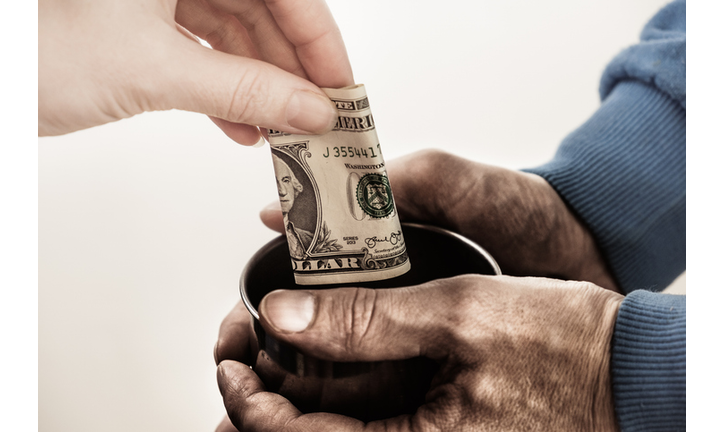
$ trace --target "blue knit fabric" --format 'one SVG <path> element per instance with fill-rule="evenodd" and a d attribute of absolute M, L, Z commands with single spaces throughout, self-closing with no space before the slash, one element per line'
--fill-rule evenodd
<path fill-rule="evenodd" d="M 686 1 L 675 1 L 662 9 L 644 28 L 640 43 L 622 52 L 606 68 L 599 87 L 603 105 L 588 121 L 564 139 L 553 160 L 538 168 L 526 170 L 544 177 L 589 227 L 621 288 L 628 294 L 619 310 L 612 342 L 611 367 L 616 413 L 622 431 L 668 431 L 685 430 L 686 416 L 686 297 L 651 293 L 663 289 L 685 269 L 686 155 Z"/>
<path fill-rule="evenodd" d="M 603 75 L 599 91 L 603 101 L 618 82 L 630 79 L 635 79 L 657 88 L 686 108 L 686 4 L 684 0 L 677 0 L 664 7 L 644 28 L 640 36 L 641 42 L 623 51 L 609 63 Z"/>
<path fill-rule="evenodd" d="M 627 293 L 637 289 L 662 290 L 685 270 L 685 239 L 686 180 L 685 163 L 686 117 L 684 108 L 660 91 L 638 81 L 625 81 L 618 84 L 599 109 L 586 123 L 564 139 L 553 160 L 547 164 L 528 171 L 543 176 L 587 224 L 612 269 L 621 288 Z"/>
<path fill-rule="evenodd" d="M 612 344 L 612 363 L 611 367 L 615 409 L 623 432 L 637 431 L 686 431 L 686 296 L 659 294 L 639 290 L 627 295 L 618 313 Z"/>

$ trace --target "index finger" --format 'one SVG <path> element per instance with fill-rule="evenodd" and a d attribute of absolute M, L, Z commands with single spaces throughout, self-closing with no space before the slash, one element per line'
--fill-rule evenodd
<path fill-rule="evenodd" d="M 268 7 L 285 36 L 296 48 L 298 57 L 310 80 L 319 87 L 325 87 L 338 88 L 354 84 L 353 74 L 341 33 L 326 3 L 322 0 L 301 0 L 297 1 L 281 0 L 265 0 Z"/>
<path fill-rule="evenodd" d="M 365 428 L 361 421 L 340 415 L 327 413 L 319 413 L 303 414 L 286 399 L 281 395 L 265 391 L 264 385 L 252 370 L 240 363 L 227 360 L 220 363 L 217 372 L 218 383 L 229 418 L 239 431 L 275 432 L 286 431 L 308 431 L 312 430 L 319 432 L 361 431 Z"/>
<path fill-rule="evenodd" d="M 233 360 L 249 364 L 253 361 L 251 342 L 254 337 L 251 318 L 242 301 L 239 301 L 229 314 L 225 317 L 220 326 L 218 338 L 217 342 L 214 348 L 214 357 L 217 365 L 224 360 Z"/>

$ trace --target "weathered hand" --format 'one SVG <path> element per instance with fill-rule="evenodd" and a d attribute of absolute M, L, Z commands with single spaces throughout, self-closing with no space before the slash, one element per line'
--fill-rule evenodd
<path fill-rule="evenodd" d="M 387 169 L 397 208 L 403 221 L 416 221 L 440 226 L 464 235 L 482 246 L 497 260 L 504 274 L 527 276 L 540 276 L 592 282 L 602 287 L 618 291 L 617 286 L 606 265 L 590 232 L 565 204 L 555 190 L 542 178 L 538 176 L 474 162 L 437 150 L 427 150 L 387 162 Z M 283 226 L 278 205 L 272 204 L 261 212 L 262 221 L 271 228 L 281 232 Z"/>
<path fill-rule="evenodd" d="M 337 110 L 317 86 L 340 87 L 355 83 L 340 32 L 323 0 L 149 0 L 128 0 L 120 2 L 111 0 L 40 0 L 39 7 L 39 135 L 58 135 L 133 116 L 145 111 L 179 109 L 207 114 L 229 136 L 241 144 L 255 144 L 260 138 L 259 126 L 301 133 L 321 133 L 333 128 Z M 209 42 L 213 50 L 202 47 L 191 33 Z"/>
<path fill-rule="evenodd" d="M 368 361 L 408 358 L 422 355 L 436 360 L 441 367 L 427 396 L 427 402 L 412 415 L 364 424 L 348 417 L 324 413 L 302 414 L 282 396 L 267 392 L 255 373 L 242 363 L 250 353 L 246 348 L 249 334 L 248 317 L 241 304 L 222 324 L 217 351 L 219 385 L 232 423 L 241 431 L 332 431 L 489 430 L 616 431 L 609 368 L 609 346 L 618 309 L 623 296 L 588 283 L 536 278 L 473 276 L 468 275 L 436 281 L 413 287 L 383 290 L 345 288 L 319 291 L 275 291 L 262 300 L 259 308 L 262 326 L 274 337 L 321 358 L 340 361 Z M 217 431 L 233 431 L 227 419 Z"/>
<path fill-rule="evenodd" d="M 474 162 L 439 151 L 423 151 L 391 162 L 388 166 L 390 181 L 393 186 L 397 205 L 402 219 L 434 223 L 465 235 L 487 249 L 497 260 L 505 274 L 556 277 L 564 279 L 589 281 L 605 288 L 617 290 L 617 286 L 602 257 L 590 232 L 566 205 L 555 190 L 542 178 L 535 175 Z"/>
<path fill-rule="evenodd" d="M 241 300 L 237 304 L 221 323 L 218 340 L 214 348 L 214 358 L 217 365 L 224 360 L 231 360 L 251 365 L 254 360 L 252 357 L 252 349 L 250 343 L 254 335 L 251 325 L 251 316 Z M 238 432 L 227 415 L 217 427 L 215 432 Z"/>

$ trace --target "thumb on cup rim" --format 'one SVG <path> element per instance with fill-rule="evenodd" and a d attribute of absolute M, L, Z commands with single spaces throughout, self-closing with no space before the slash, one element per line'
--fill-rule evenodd
<path fill-rule="evenodd" d="M 445 329 L 445 323 L 435 324 L 443 314 L 435 311 L 445 303 L 431 300 L 426 284 L 414 287 L 389 289 L 341 288 L 321 290 L 276 290 L 267 295 L 259 305 L 260 322 L 267 331 L 276 338 L 294 346 L 302 352 L 324 360 L 337 361 L 376 361 L 401 359 L 427 355 L 433 358 L 443 347 L 438 334 Z"/>

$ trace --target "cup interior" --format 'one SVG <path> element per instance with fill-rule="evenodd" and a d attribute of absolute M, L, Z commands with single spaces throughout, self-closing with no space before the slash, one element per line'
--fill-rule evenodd
<path fill-rule="evenodd" d="M 403 223 L 402 227 L 412 269 L 401 276 L 386 280 L 357 283 L 326 285 L 296 285 L 290 263 L 288 247 L 284 236 L 278 237 L 270 242 L 255 254 L 246 266 L 241 282 L 241 293 L 250 312 L 258 319 L 257 308 L 262 298 L 271 291 L 278 289 L 294 289 L 317 290 L 352 286 L 378 289 L 393 288 L 416 285 L 438 279 L 467 274 L 500 275 L 500 269 L 494 259 L 481 247 L 464 237 L 443 229 L 427 225 Z"/>

